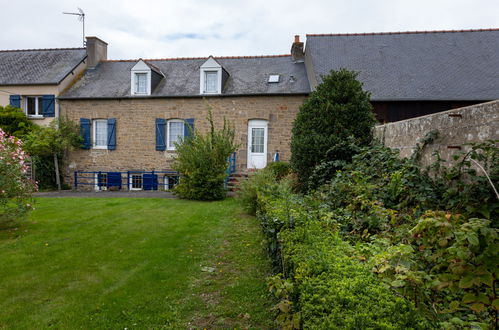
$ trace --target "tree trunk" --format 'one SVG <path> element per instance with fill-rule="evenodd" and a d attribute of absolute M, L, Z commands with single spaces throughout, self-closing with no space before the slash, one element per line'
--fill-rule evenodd
<path fill-rule="evenodd" d="M 59 172 L 58 159 L 57 154 L 55 153 L 53 153 L 54 161 L 55 173 L 56 177 L 56 181 L 57 187 L 60 192 L 61 189 L 61 185 Z"/>

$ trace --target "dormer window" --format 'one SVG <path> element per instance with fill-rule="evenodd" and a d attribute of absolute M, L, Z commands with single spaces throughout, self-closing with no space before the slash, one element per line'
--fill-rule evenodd
<path fill-rule="evenodd" d="M 205 84 L 204 93 L 217 93 L 218 91 L 217 85 L 218 79 L 218 72 L 216 71 L 206 71 L 204 72 L 205 76 Z"/>
<path fill-rule="evenodd" d="M 147 94 L 147 80 L 148 74 L 146 73 L 135 73 L 135 94 Z"/>
<path fill-rule="evenodd" d="M 142 96 L 146 96 L 151 95 L 155 88 L 164 77 L 164 76 L 160 69 L 154 65 L 147 63 L 141 59 L 131 68 L 131 95 Z"/>
<path fill-rule="evenodd" d="M 229 75 L 223 68 L 214 58 L 210 56 L 206 62 L 200 67 L 200 94 L 221 94 L 222 92 L 223 86 Z"/>

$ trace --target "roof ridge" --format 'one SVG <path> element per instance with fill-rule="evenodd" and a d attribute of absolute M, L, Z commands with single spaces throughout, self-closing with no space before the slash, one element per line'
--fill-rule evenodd
<path fill-rule="evenodd" d="M 32 49 L 18 49 L 4 50 L 0 50 L 0 52 L 10 52 L 29 51 L 45 51 L 64 50 L 84 50 L 87 48 L 81 47 L 75 47 L 71 48 L 50 48 Z"/>
<path fill-rule="evenodd" d="M 319 34 L 306 34 L 307 37 L 312 37 L 333 36 L 361 36 L 384 35 L 388 35 L 411 34 L 418 34 L 441 33 L 450 33 L 473 32 L 482 32 L 495 31 L 499 31 L 499 28 L 490 28 L 488 29 L 472 29 L 450 30 L 443 30 L 413 31 L 409 31 L 387 32 L 379 32 L 357 33 L 341 33 Z"/>
<path fill-rule="evenodd" d="M 288 57 L 292 54 L 278 54 L 276 55 L 264 55 L 242 56 L 211 56 L 215 59 L 241 59 L 262 58 L 269 58 L 284 57 Z M 191 60 L 208 59 L 209 56 L 205 57 L 186 57 L 168 58 L 146 59 L 142 59 L 144 62 L 151 61 L 162 61 L 185 60 Z M 101 62 L 136 62 L 141 59 L 108 59 Z"/>

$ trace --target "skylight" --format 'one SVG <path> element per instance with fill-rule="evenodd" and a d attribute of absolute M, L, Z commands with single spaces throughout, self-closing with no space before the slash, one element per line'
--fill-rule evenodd
<path fill-rule="evenodd" d="M 280 75 L 276 74 L 277 75 L 270 75 L 268 81 L 270 83 L 278 83 L 280 78 Z"/>

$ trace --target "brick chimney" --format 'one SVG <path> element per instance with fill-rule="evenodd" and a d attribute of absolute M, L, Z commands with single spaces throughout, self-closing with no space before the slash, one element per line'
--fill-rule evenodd
<path fill-rule="evenodd" d="M 302 42 L 300 42 L 300 37 L 299 35 L 295 35 L 294 43 L 292 45 L 291 50 L 291 54 L 294 61 L 303 61 L 304 59 L 304 43 Z"/>
<path fill-rule="evenodd" d="M 90 37 L 86 37 L 87 61 L 87 67 L 92 68 L 96 67 L 100 61 L 107 59 L 107 43 L 100 39 L 91 35 Z"/>

